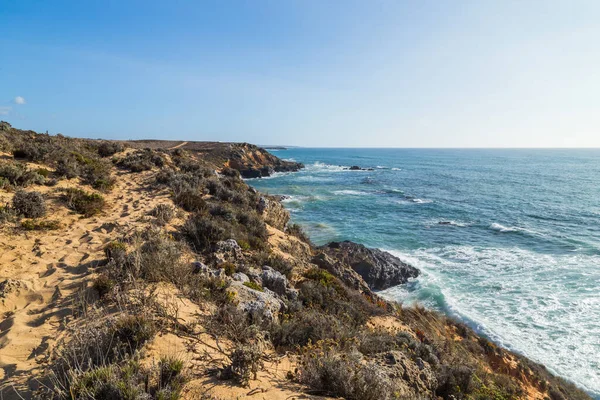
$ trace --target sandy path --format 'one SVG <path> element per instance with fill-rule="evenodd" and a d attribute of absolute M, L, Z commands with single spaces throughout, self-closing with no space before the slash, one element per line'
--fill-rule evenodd
<path fill-rule="evenodd" d="M 144 180 L 149 174 L 130 174 L 117 172 L 117 185 L 110 194 L 106 194 L 107 208 L 101 215 L 85 219 L 69 211 L 59 200 L 54 188 L 41 186 L 29 189 L 47 193 L 49 210 L 47 218 L 60 220 L 64 226 L 61 230 L 45 232 L 17 232 L 6 226 L 0 232 L 0 379 L 4 399 L 11 398 L 13 384 L 27 399 L 28 388 L 34 389 L 37 383 L 34 377 L 43 369 L 46 358 L 67 322 L 74 318 L 86 296 L 93 295 L 88 288 L 94 269 L 104 261 L 104 245 L 122 235 L 144 226 L 149 222 L 148 212 L 160 202 L 167 201 L 169 195 L 146 190 Z M 12 194 L 1 191 L 0 203 L 9 202 Z M 74 181 L 61 181 L 58 187 L 74 186 Z"/>
<path fill-rule="evenodd" d="M 175 149 L 180 148 L 188 144 L 190 142 L 184 141 L 186 142 L 182 142 L 182 143 L 175 146 L 169 148 L 169 150 L 171 150 Z"/>

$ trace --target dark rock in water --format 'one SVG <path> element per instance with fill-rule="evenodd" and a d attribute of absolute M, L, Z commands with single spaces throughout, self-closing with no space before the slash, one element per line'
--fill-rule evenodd
<path fill-rule="evenodd" d="M 351 170 L 362 170 L 362 168 L 358 166 L 352 166 L 347 169 Z"/>
<path fill-rule="evenodd" d="M 267 177 L 271 175 L 275 172 L 274 168 L 270 166 L 265 166 L 261 168 L 260 171 L 262 177 Z"/>
<path fill-rule="evenodd" d="M 450 225 L 452 224 L 451 221 L 439 221 L 438 224 L 443 225 Z"/>
<path fill-rule="evenodd" d="M 252 178 L 259 178 L 262 176 L 260 170 L 255 168 L 250 168 L 246 169 L 240 170 L 240 173 L 242 177 L 247 179 Z"/>
<path fill-rule="evenodd" d="M 361 276 L 371 289 L 376 290 L 381 290 L 407 282 L 409 278 L 416 278 L 421 271 L 403 262 L 398 258 L 387 252 L 376 249 L 367 248 L 363 245 L 348 241 L 343 242 L 333 242 L 320 248 L 325 253 L 332 258 L 350 266 L 357 274 Z"/>

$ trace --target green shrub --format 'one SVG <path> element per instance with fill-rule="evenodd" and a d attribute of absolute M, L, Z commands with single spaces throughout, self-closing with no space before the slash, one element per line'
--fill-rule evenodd
<path fill-rule="evenodd" d="M 174 195 L 173 199 L 174 203 L 186 211 L 191 212 L 203 212 L 207 210 L 208 206 L 205 200 L 204 200 L 202 192 L 198 191 L 198 189 L 190 188 L 184 188 L 180 190 L 174 191 Z"/>
<path fill-rule="evenodd" d="M 230 238 L 230 235 L 224 226 L 213 219 L 199 214 L 191 215 L 184 225 L 183 232 L 195 249 L 200 252 L 207 250 L 215 243 Z"/>
<path fill-rule="evenodd" d="M 111 174 L 112 165 L 104 160 L 91 160 L 86 163 L 81 174 L 83 182 L 91 186 L 96 189 L 104 191 L 109 191 L 114 185 L 116 181 Z"/>
<path fill-rule="evenodd" d="M 16 213 L 28 218 L 38 218 L 44 216 L 46 213 L 46 206 L 44 198 L 42 194 L 38 192 L 28 192 L 21 190 L 16 192 L 12 201 L 12 206 Z"/>
<path fill-rule="evenodd" d="M 127 251 L 127 246 L 124 242 L 116 240 L 118 241 L 113 241 L 106 245 L 104 249 L 105 256 L 109 259 L 122 258 L 126 255 Z"/>
<path fill-rule="evenodd" d="M 116 322 L 114 328 L 114 334 L 115 338 L 130 349 L 136 350 L 153 337 L 155 333 L 155 327 L 153 321 L 148 318 L 148 317 L 140 315 L 130 315 L 119 318 Z"/>
<path fill-rule="evenodd" d="M 33 184 L 43 184 L 45 180 L 45 176 L 36 171 L 30 170 L 22 164 L 18 163 L 13 163 L 9 164 L 0 165 L 0 177 L 5 179 L 9 184 L 18 187 L 26 187 Z"/>
<path fill-rule="evenodd" d="M 254 290 L 261 291 L 259 292 L 264 292 L 264 290 L 262 286 L 256 283 L 251 281 L 246 281 L 248 282 L 244 282 L 243 285 Z"/>
<path fill-rule="evenodd" d="M 99 274 L 96 278 L 93 283 L 93 287 L 98 293 L 101 298 L 112 292 L 113 288 L 117 285 L 115 281 L 104 274 Z"/>
<path fill-rule="evenodd" d="M 98 214 L 105 206 L 105 201 L 103 196 L 99 194 L 86 192 L 80 189 L 70 188 L 64 190 L 63 198 L 69 208 L 86 217 L 89 217 Z"/>
<path fill-rule="evenodd" d="M 225 263 L 221 263 L 218 267 L 219 269 L 223 269 L 225 273 L 228 276 L 232 276 L 236 271 L 236 265 L 230 262 L 223 262 Z"/>
<path fill-rule="evenodd" d="M 109 157 L 124 150 L 124 146 L 121 143 L 113 141 L 102 141 L 97 147 L 97 151 L 100 157 Z"/>
<path fill-rule="evenodd" d="M 272 341 L 277 346 L 285 349 L 306 346 L 307 344 L 329 339 L 339 343 L 346 343 L 355 337 L 357 332 L 356 328 L 350 324 L 335 317 L 313 309 L 302 309 L 286 316 L 279 325 L 273 325 L 271 328 Z"/>
<path fill-rule="evenodd" d="M 436 390 L 436 394 L 444 398 L 465 398 L 465 396 L 473 391 L 474 387 L 473 379 L 474 373 L 474 368 L 460 363 L 460 364 L 443 365 L 437 375 L 437 379 L 438 385 Z"/>
<path fill-rule="evenodd" d="M 38 231 L 57 230 L 61 228 L 62 226 L 60 222 L 55 220 L 43 220 L 41 221 L 33 219 L 28 220 L 21 221 L 21 227 L 26 230 L 31 231 Z"/>
<path fill-rule="evenodd" d="M 154 167 L 160 167 L 164 166 L 165 162 L 164 158 L 152 150 L 150 149 L 144 149 L 129 154 L 117 161 L 117 166 L 128 170 L 132 172 L 140 172 L 150 170 Z"/>
<path fill-rule="evenodd" d="M 43 168 L 36 168 L 34 172 L 41 176 L 45 178 L 47 178 L 50 176 L 51 172 L 50 170 Z"/>
<path fill-rule="evenodd" d="M 17 217 L 16 213 L 14 209 L 7 205 L 3 206 L 0 206 L 0 223 L 3 223 L 12 221 L 16 219 Z"/>

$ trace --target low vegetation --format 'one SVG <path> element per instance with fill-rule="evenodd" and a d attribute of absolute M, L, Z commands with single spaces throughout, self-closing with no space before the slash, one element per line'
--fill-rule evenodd
<path fill-rule="evenodd" d="M 366 290 L 364 294 L 345 285 L 340 277 L 310 263 L 315 250 L 299 225 L 270 222 L 271 199 L 248 187 L 237 170 L 208 162 L 209 157 L 184 150 L 127 150 L 120 142 L 80 140 L 15 131 L 0 125 L 0 146 L 20 160 L 0 165 L 0 188 L 15 193 L 10 204 L 0 208 L 0 222 L 17 221 L 22 229 L 32 231 L 61 229 L 59 222 L 45 218 L 46 204 L 43 194 L 22 189 L 60 179 L 74 179 L 67 189 L 58 189 L 65 206 L 87 218 L 99 214 L 106 208 L 105 195 L 98 193 L 113 188 L 116 167 L 134 173 L 144 172 L 145 189 L 169 194 L 172 201 L 166 199 L 126 229 L 117 230 L 104 246 L 105 260 L 92 270 L 93 284 L 78 301 L 68 300 L 74 316 L 64 323 L 67 330 L 47 363 L 51 379 L 44 395 L 52 399 L 180 399 L 191 375 L 184 360 L 171 355 L 151 363 L 146 360 L 148 344 L 165 333 L 180 335 L 194 344 L 206 330 L 218 343 L 210 348 L 221 356 L 217 361 L 206 354 L 183 358 L 205 363 L 206 371 L 235 385 L 248 386 L 272 359 L 294 354 L 298 362 L 288 376 L 311 394 L 354 399 L 402 399 L 421 398 L 510 400 L 523 396 L 525 385 L 531 385 L 551 399 L 587 399 L 581 391 L 546 372 L 542 367 L 498 347 L 475 334 L 471 329 L 420 307 L 408 308 L 389 303 Z M 203 311 L 185 320 L 157 300 L 157 288 L 165 287 L 177 296 L 177 302 L 192 302 Z M 279 245 L 274 243 L 286 238 L 279 232 L 272 242 L 266 223 L 296 238 Z M 28 168 L 26 161 L 33 161 L 49 168 Z"/>
<path fill-rule="evenodd" d="M 46 213 L 46 205 L 44 197 L 40 192 L 32 191 L 28 192 L 28 191 L 21 190 L 16 192 L 12 201 L 12 207 L 18 215 L 28 218 L 38 218 L 43 217 Z"/>
<path fill-rule="evenodd" d="M 80 189 L 73 188 L 63 189 L 63 199 L 68 207 L 74 211 L 86 217 L 90 217 L 99 213 L 100 213 L 105 206 L 105 201 L 103 196 L 97 193 L 90 193 Z"/>

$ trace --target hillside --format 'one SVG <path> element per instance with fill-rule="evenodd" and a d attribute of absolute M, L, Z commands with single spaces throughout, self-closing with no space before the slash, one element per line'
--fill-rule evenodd
<path fill-rule="evenodd" d="M 0 128 L 0 217 L 2 223 L 0 241 L 0 375 L 2 398 L 85 399 L 317 399 L 324 398 L 373 399 L 590 399 L 585 393 L 525 358 L 494 345 L 462 324 L 420 307 L 405 307 L 385 301 L 372 291 L 405 282 L 420 272 L 388 254 L 345 241 L 315 248 L 299 227 L 289 222 L 289 215 L 276 197 L 260 194 L 240 178 L 265 176 L 277 171 L 295 171 L 303 165 L 282 160 L 250 144 L 161 141 L 116 142 L 66 138 L 19 130 L 2 121 Z"/>

